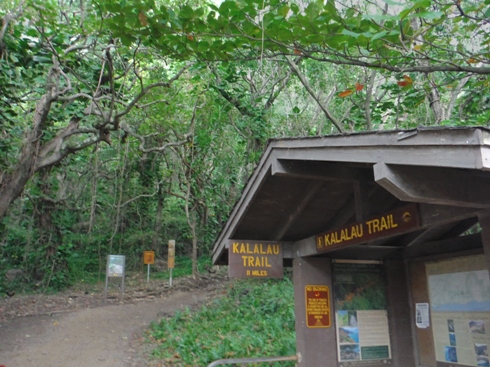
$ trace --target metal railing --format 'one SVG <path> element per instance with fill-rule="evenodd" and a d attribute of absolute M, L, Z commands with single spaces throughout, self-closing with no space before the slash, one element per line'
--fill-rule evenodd
<path fill-rule="evenodd" d="M 213 367 L 221 365 L 230 364 L 256 363 L 271 362 L 293 361 L 300 362 L 300 354 L 291 356 L 269 357 L 265 357 L 245 358 L 223 359 L 217 360 L 209 364 L 207 367 Z"/>

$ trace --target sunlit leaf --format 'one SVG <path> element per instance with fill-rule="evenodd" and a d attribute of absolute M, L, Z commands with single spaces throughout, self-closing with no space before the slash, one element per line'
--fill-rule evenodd
<path fill-rule="evenodd" d="M 351 89 L 348 89 L 338 94 L 339 97 L 342 98 L 348 97 L 350 95 L 354 93 L 355 92 Z"/>
<path fill-rule="evenodd" d="M 139 19 L 141 25 L 144 27 L 148 26 L 148 21 L 147 17 L 141 10 L 138 15 L 138 19 Z"/>
<path fill-rule="evenodd" d="M 408 87 L 412 85 L 413 83 L 413 82 L 412 78 L 406 75 L 403 76 L 404 80 L 402 81 L 398 81 L 397 84 L 401 87 Z"/>

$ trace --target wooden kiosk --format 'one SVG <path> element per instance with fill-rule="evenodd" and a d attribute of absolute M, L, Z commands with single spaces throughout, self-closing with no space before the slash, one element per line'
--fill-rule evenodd
<path fill-rule="evenodd" d="M 269 142 L 261 159 L 215 244 L 212 257 L 215 264 L 229 264 L 231 277 L 282 277 L 283 266 L 293 266 L 298 365 L 310 367 L 385 366 L 407 367 L 420 366 L 489 366 L 490 328 L 490 130 L 483 128 L 420 128 L 415 130 L 365 133 L 311 138 L 275 139 Z"/>

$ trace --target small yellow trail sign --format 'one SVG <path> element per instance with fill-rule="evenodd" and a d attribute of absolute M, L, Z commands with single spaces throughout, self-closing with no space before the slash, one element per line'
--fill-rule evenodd
<path fill-rule="evenodd" d="M 144 251 L 143 254 L 143 260 L 145 265 L 149 265 L 154 264 L 155 259 L 155 255 L 154 251 Z"/>

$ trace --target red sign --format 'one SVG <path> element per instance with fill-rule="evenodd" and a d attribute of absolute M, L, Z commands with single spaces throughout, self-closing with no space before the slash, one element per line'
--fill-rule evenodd
<path fill-rule="evenodd" d="M 329 287 L 324 285 L 307 285 L 305 288 L 306 314 L 306 319 L 307 327 L 312 328 L 327 328 L 331 326 L 331 317 L 330 296 Z"/>
<path fill-rule="evenodd" d="M 418 228 L 419 224 L 417 206 L 414 204 L 395 209 L 387 214 L 377 216 L 365 221 L 352 224 L 346 226 L 338 229 L 326 232 L 316 236 L 316 247 L 318 252 L 326 252 L 341 247 L 357 244 L 364 243 L 368 241 L 411 231 L 413 229 Z"/>

